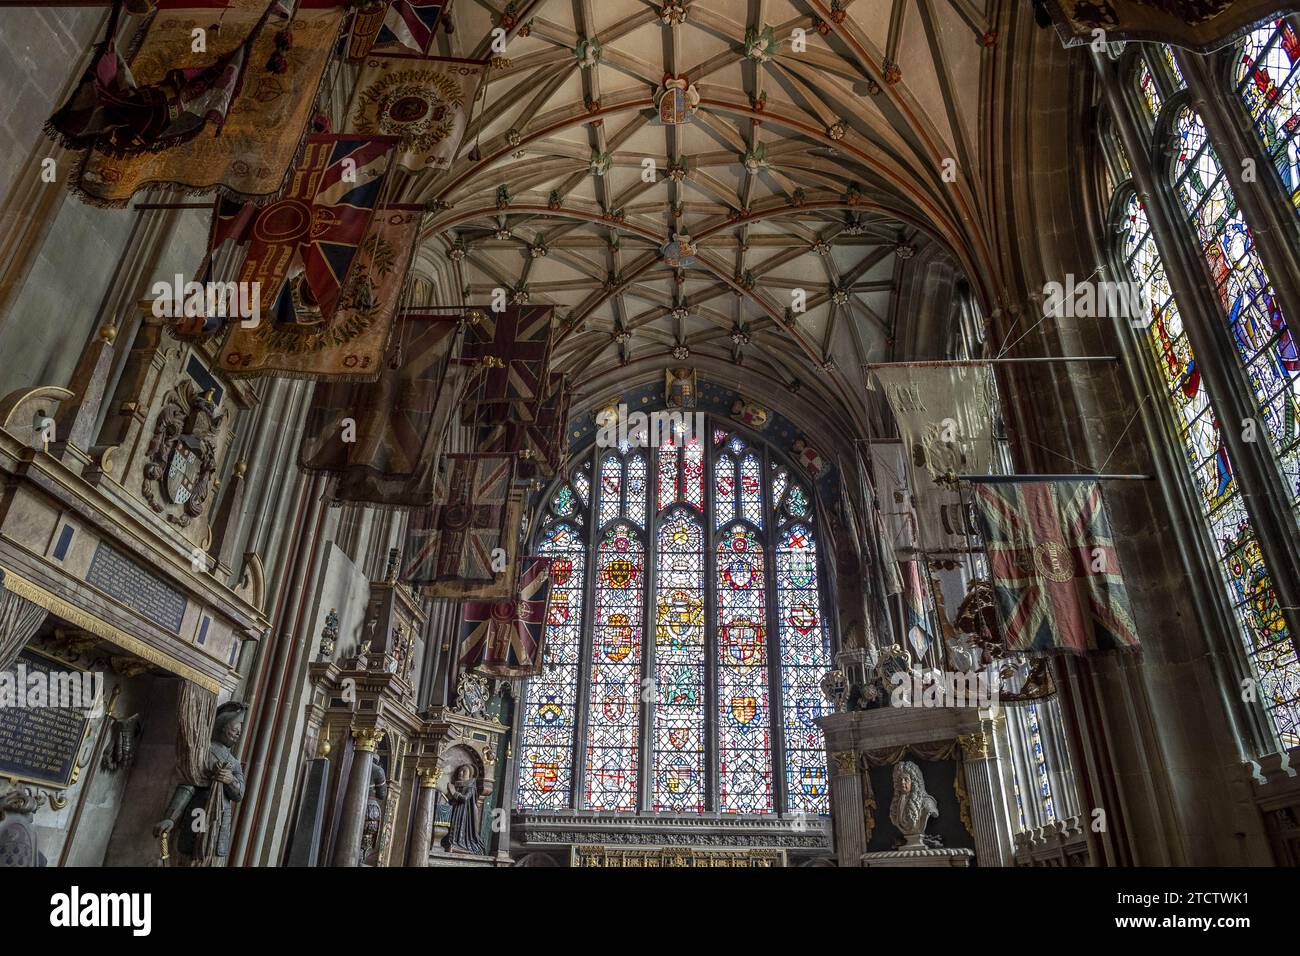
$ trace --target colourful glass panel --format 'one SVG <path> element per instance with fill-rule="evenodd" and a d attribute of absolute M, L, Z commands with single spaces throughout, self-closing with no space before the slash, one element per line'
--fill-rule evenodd
<path fill-rule="evenodd" d="M 683 497 L 686 502 L 698 509 L 702 509 L 704 505 L 704 446 L 698 436 L 693 436 L 686 444 L 684 453 L 683 474 Z"/>
<path fill-rule="evenodd" d="M 655 617 L 655 699 L 653 740 L 654 754 L 654 810 L 701 813 L 706 805 L 706 734 L 704 682 L 705 678 L 703 528 L 699 521 L 681 508 L 665 518 L 657 530 L 657 548 Z"/>
<path fill-rule="evenodd" d="M 625 521 L 610 526 L 596 548 L 596 589 L 586 751 L 586 806 L 590 809 L 633 812 L 637 805 L 637 760 L 639 736 L 644 574 L 644 548 L 635 530 Z"/>
<path fill-rule="evenodd" d="M 776 554 L 776 578 L 788 808 L 791 812 L 826 813 L 828 788 L 822 734 L 814 720 L 830 711 L 820 690 L 820 680 L 831 664 L 828 632 L 823 621 L 817 567 L 817 549 L 811 529 L 804 523 L 794 523 L 781 532 Z"/>
<path fill-rule="evenodd" d="M 1137 63 L 1136 84 L 1140 100 L 1150 117 L 1154 119 L 1158 115 L 1163 103 L 1163 97 L 1159 90 L 1156 81 L 1145 60 L 1139 57 Z"/>
<path fill-rule="evenodd" d="M 553 810 L 569 808 L 572 797 L 574 754 L 586 548 L 579 534 L 568 524 L 558 523 L 543 532 L 537 553 L 552 557 L 550 598 L 546 623 L 542 672 L 528 680 L 523 700 L 517 804 L 523 809 Z"/>
<path fill-rule="evenodd" d="M 599 522 L 601 527 L 618 518 L 620 513 L 622 482 L 622 463 L 616 456 L 608 455 L 601 463 L 601 471 L 599 505 Z"/>
<path fill-rule="evenodd" d="M 671 445 L 663 445 L 658 450 L 658 509 L 663 510 L 668 508 L 677 501 L 678 474 L 678 449 Z"/>
<path fill-rule="evenodd" d="M 761 813 L 773 810 L 767 656 L 766 589 L 763 547 L 753 530 L 738 524 L 725 531 L 717 547 L 717 657 L 720 809 L 727 813 Z"/>
<path fill-rule="evenodd" d="M 1248 515 L 1200 373 L 1142 205 L 1134 195 L 1128 203 L 1124 255 L 1134 279 L 1140 283 L 1151 308 L 1151 322 L 1144 332 L 1145 345 L 1161 384 L 1161 393 L 1173 418 L 1201 510 L 1209 528 L 1223 580 L 1236 615 L 1246 652 L 1262 684 L 1260 695 L 1282 739 L 1300 742 L 1300 712 L 1295 655 L 1291 653 L 1289 670 L 1276 648 L 1289 646 L 1288 632 L 1278 609 L 1272 583 L 1254 545 Z"/>
<path fill-rule="evenodd" d="M 1253 31 L 1245 38 L 1236 74 L 1238 90 L 1267 152 L 1275 164 L 1294 205 L 1300 208 L 1300 38 L 1289 21 L 1278 19 Z"/>
<path fill-rule="evenodd" d="M 729 455 L 723 454 L 716 460 L 714 468 L 714 494 L 715 528 L 719 528 L 735 519 L 736 511 L 736 470 L 735 461 Z"/>
<path fill-rule="evenodd" d="M 751 452 L 742 459 L 740 478 L 740 500 L 741 516 L 759 528 L 763 528 L 763 508 L 761 482 L 761 465 L 757 455 Z"/>
<path fill-rule="evenodd" d="M 646 527 L 647 463 L 645 456 L 637 454 L 627 460 L 626 505 L 625 515 L 639 527 Z"/>
<path fill-rule="evenodd" d="M 1255 246 L 1254 238 L 1243 217 L 1199 118 L 1187 107 L 1179 113 L 1176 124 L 1181 143 L 1176 165 L 1177 191 L 1199 238 L 1225 316 L 1228 320 L 1234 344 L 1246 370 L 1262 420 L 1261 429 L 1275 446 L 1294 508 L 1300 501 L 1300 354 Z"/>

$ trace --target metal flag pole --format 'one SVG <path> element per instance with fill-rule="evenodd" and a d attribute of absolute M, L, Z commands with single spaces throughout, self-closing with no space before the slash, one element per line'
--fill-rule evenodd
<path fill-rule="evenodd" d="M 870 371 L 878 369 L 902 368 L 979 366 L 1001 364 L 1033 364 L 1081 362 L 1085 363 L 1106 362 L 1118 362 L 1120 357 L 1113 355 L 1093 355 L 1091 356 L 1052 356 L 963 360 L 943 360 L 876 363 L 866 363 L 863 368 Z"/>
<path fill-rule="evenodd" d="M 1151 480 L 1152 475 L 1136 474 L 1012 474 L 1008 475 L 957 475 L 954 480 L 975 483 L 1013 483 L 1091 481 L 1138 481 Z"/>

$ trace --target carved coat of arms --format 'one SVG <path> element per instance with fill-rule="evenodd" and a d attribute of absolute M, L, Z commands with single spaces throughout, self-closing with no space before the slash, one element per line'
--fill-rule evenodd
<path fill-rule="evenodd" d="M 218 407 L 211 390 L 201 393 L 193 382 L 186 380 L 166 394 L 155 421 L 153 434 L 147 449 L 143 473 L 142 494 L 154 511 L 164 515 L 169 522 L 184 527 L 204 512 L 212 487 L 212 477 L 216 469 L 216 450 L 226 411 Z"/>

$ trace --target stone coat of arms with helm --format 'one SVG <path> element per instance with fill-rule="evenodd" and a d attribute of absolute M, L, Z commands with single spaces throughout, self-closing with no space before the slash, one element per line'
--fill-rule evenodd
<path fill-rule="evenodd" d="M 203 514 L 212 490 L 220 434 L 227 412 L 217 406 L 212 389 L 201 392 L 192 381 L 184 380 L 166 394 L 156 418 L 143 469 L 142 494 L 154 511 L 165 516 L 170 523 L 183 527 Z"/>

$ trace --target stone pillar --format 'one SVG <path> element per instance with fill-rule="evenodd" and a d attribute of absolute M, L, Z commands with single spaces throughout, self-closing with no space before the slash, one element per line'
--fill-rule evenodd
<path fill-rule="evenodd" d="M 863 784 L 858 753 L 853 750 L 832 752 L 830 798 L 834 847 L 840 867 L 858 867 L 867 848 L 867 837 L 865 825 Z"/>
<path fill-rule="evenodd" d="M 334 866 L 354 867 L 358 865 L 374 753 L 384 734 L 384 730 L 372 727 L 358 727 L 353 729 L 354 753 L 344 799 L 332 862 Z"/>
<path fill-rule="evenodd" d="M 408 844 L 408 851 L 406 863 L 408 867 L 427 867 L 434 819 L 439 772 L 437 768 L 422 769 L 416 771 L 417 784 L 415 820 Z"/>
<path fill-rule="evenodd" d="M 976 848 L 976 861 L 981 867 L 1014 865 L 1014 844 L 1009 825 L 1009 809 L 1006 804 L 1004 787 L 999 773 L 997 740 L 993 725 L 986 721 L 981 730 L 957 737 L 964 757 L 963 766 L 970 811 L 972 832 Z"/>

